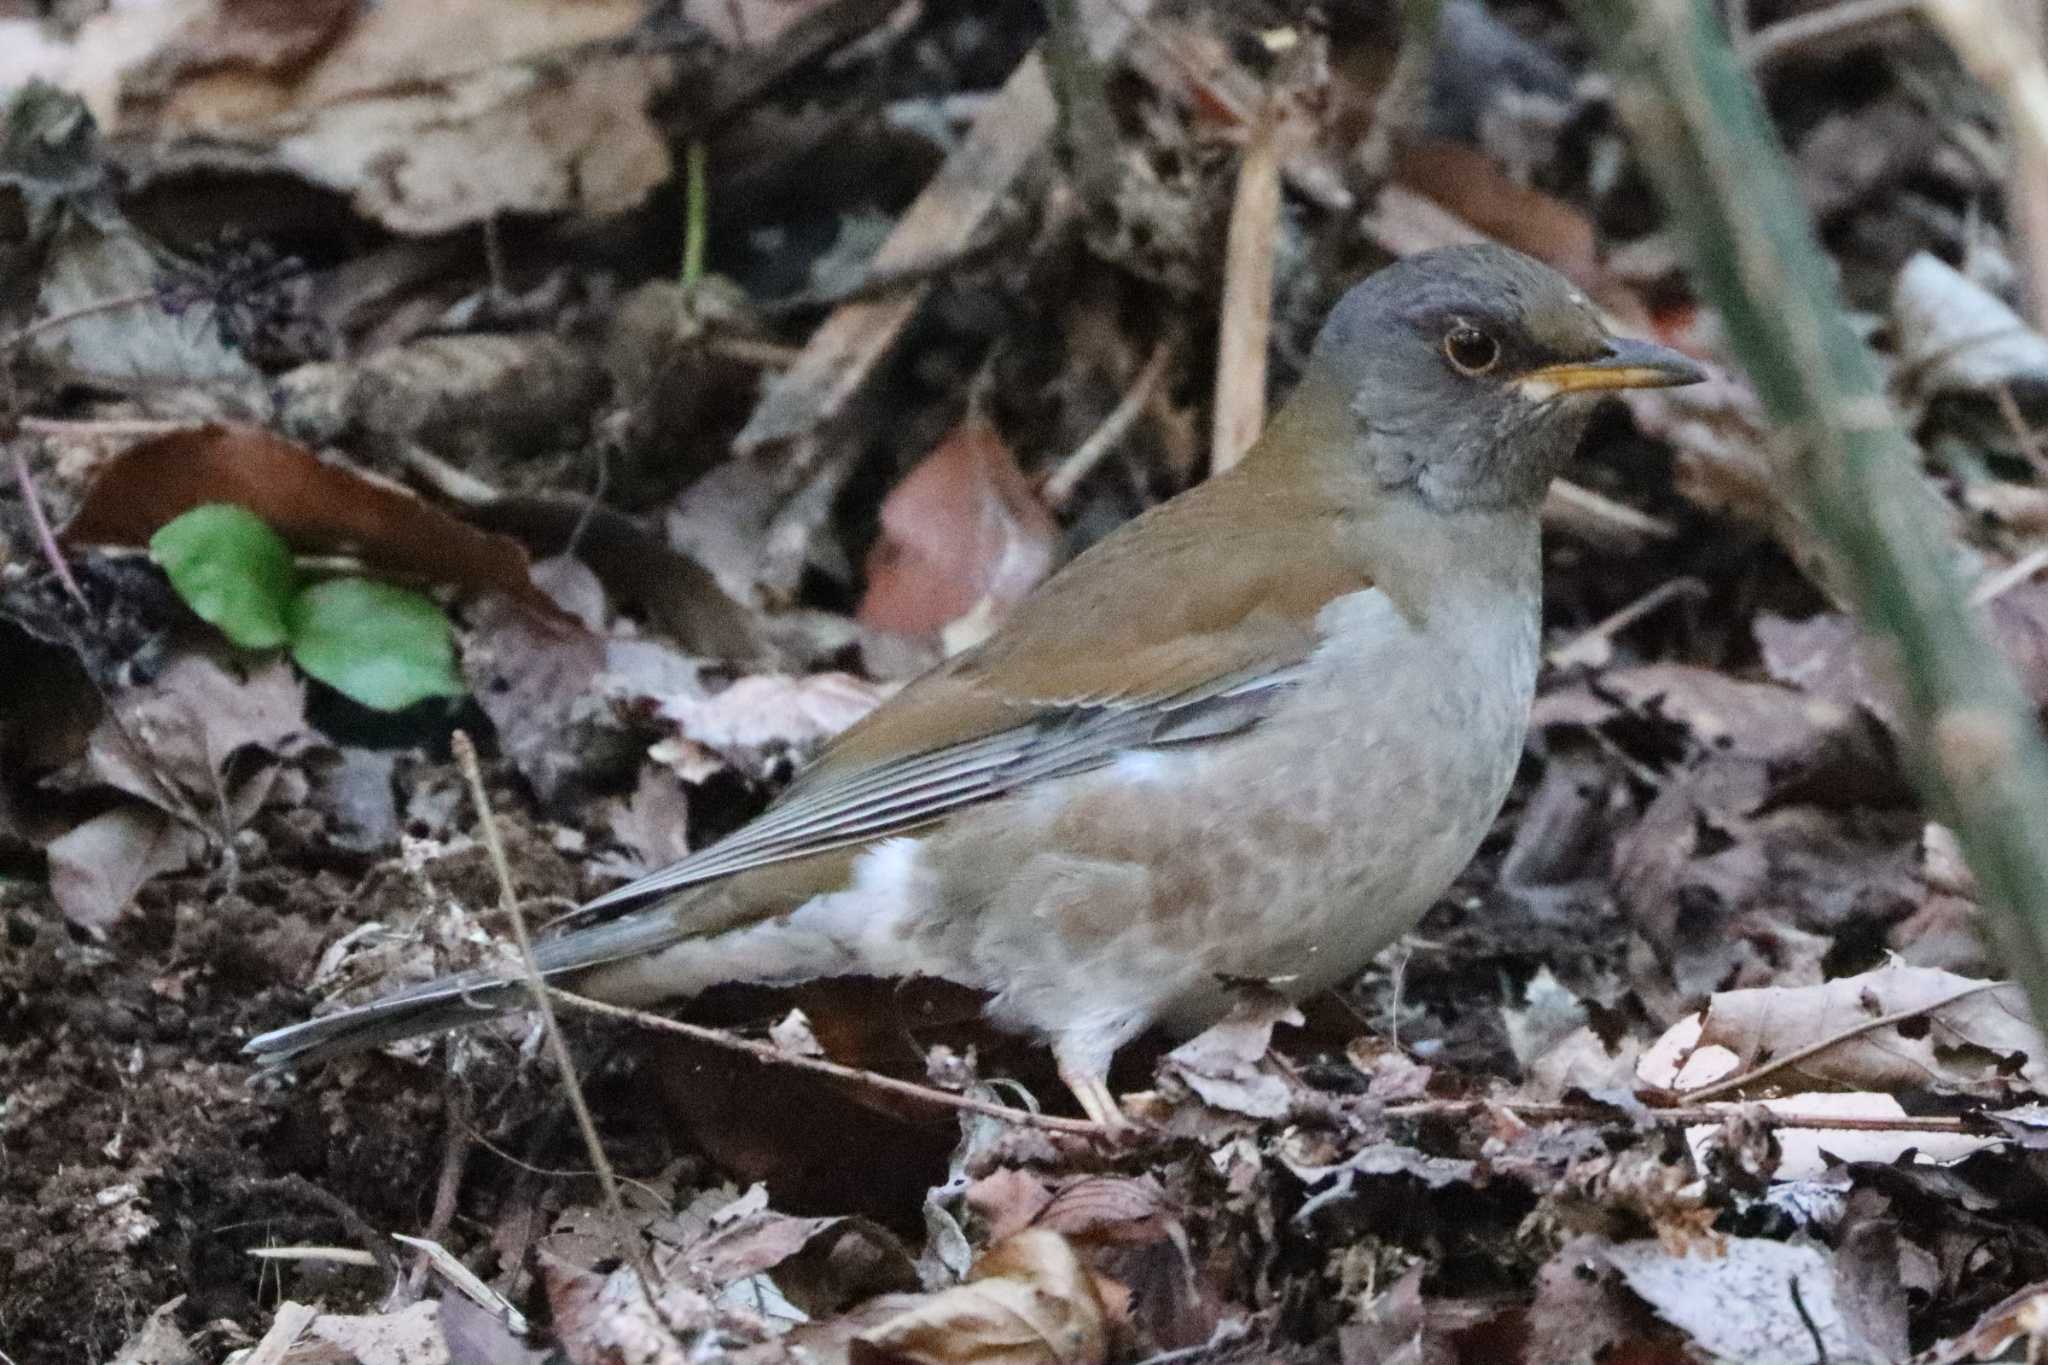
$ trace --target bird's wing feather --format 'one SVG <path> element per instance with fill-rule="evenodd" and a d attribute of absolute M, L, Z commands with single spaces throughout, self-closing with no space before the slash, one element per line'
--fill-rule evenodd
<path fill-rule="evenodd" d="M 1103 559 L 1114 559 L 1128 539 L 1113 537 L 1096 548 L 1096 575 L 1061 574 L 1028 601 L 997 636 L 926 674 L 837 740 L 761 817 L 714 846 L 599 897 L 569 918 L 584 926 L 675 891 L 771 864 L 853 846 L 922 826 L 946 813 L 1038 782 L 1100 767 L 1129 750 L 1199 742 L 1239 732 L 1259 722 L 1293 681 L 1316 644 L 1315 616 L 1329 600 L 1371 588 L 1370 577 L 1307 542 L 1330 531 L 1312 515 L 1276 507 L 1275 516 L 1219 526 L 1183 509 L 1199 496 L 1164 505 L 1150 544 L 1167 568 L 1143 589 L 1159 600 L 1111 612 L 1089 599 Z M 1238 579 L 1193 601 L 1171 579 L 1171 564 L 1214 556 L 1205 577 L 1213 586 L 1215 562 L 1247 565 Z M 1102 622 L 1117 622 L 1111 639 Z"/>

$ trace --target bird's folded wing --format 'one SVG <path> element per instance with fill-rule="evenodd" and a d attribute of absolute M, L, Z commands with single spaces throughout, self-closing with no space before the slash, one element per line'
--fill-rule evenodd
<path fill-rule="evenodd" d="M 1249 567 L 1237 580 L 1193 602 L 1172 583 L 1157 583 L 1158 610 L 1105 612 L 1055 578 L 996 637 L 925 675 L 834 743 L 761 817 L 714 846 L 597 898 L 568 919 L 587 925 L 674 891 L 770 864 L 849 847 L 916 828 L 952 811 L 1035 783 L 1103 766 L 1125 751 L 1197 742 L 1242 732 L 1262 719 L 1297 676 L 1316 643 L 1315 615 L 1327 601 L 1372 587 L 1364 574 L 1327 567 L 1328 556 L 1293 554 L 1285 541 L 1313 530 L 1299 525 L 1275 529 L 1257 554 L 1233 556 L 1230 544 L 1209 544 L 1200 549 Z M 1105 638 L 1104 620 L 1117 622 L 1117 638 Z"/>

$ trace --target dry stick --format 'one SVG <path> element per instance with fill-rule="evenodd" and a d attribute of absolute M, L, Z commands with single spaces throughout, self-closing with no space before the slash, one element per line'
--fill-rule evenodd
<path fill-rule="evenodd" d="M 1675 525 L 1563 478 L 1553 479 L 1540 512 L 1545 525 L 1574 533 L 1588 540 L 1634 544 L 1644 541 L 1667 541 L 1677 538 Z"/>
<path fill-rule="evenodd" d="M 1798 1278 L 1792 1275 L 1789 1279 L 1789 1293 L 1795 1312 L 1805 1327 L 1817 1351 L 1816 1365 L 1828 1365 L 1829 1355 L 1825 1342 L 1801 1295 Z"/>
<path fill-rule="evenodd" d="M 1738 44 L 1742 57 L 1753 67 L 1762 67 L 1820 43 L 1847 38 L 1906 19 L 1920 8 L 1921 0 L 1847 0 L 1831 7 L 1785 19 L 1753 33 L 1747 40 Z"/>
<path fill-rule="evenodd" d="M 1864 622 L 1895 645 L 1908 700 L 1901 717 L 1915 778 L 1933 817 L 1956 830 L 1978 880 L 1989 923 L 2039 1017 L 2048 1017 L 2048 783 L 2048 755 L 2032 705 L 2014 673 L 1968 608 L 1949 529 L 1926 484 L 1917 451 L 1885 401 L 1876 363 L 1846 318 L 1831 264 L 1817 242 L 1797 183 L 1755 87 L 1702 0 L 1572 0 L 1587 35 L 1602 49 L 1614 78 L 1616 106 L 1689 249 L 1695 285 L 1716 308 L 1766 410 L 1786 436 L 1771 452 L 1776 485 L 1822 543 Z"/>
<path fill-rule="evenodd" d="M 1781 1112 L 1758 1105 L 1689 1105 L 1630 1112 L 1610 1106 L 1475 1100 L 1439 1100 L 1388 1106 L 1380 1114 L 1389 1119 L 1470 1117 L 1494 1108 L 1522 1120 L 1538 1122 L 1631 1122 L 1670 1127 L 1719 1124 L 1740 1113 L 1772 1128 L 1862 1132 L 1917 1132 L 1973 1135 L 1982 1131 L 1971 1127 L 1969 1119 L 1952 1117 L 1855 1117 Z"/>
<path fill-rule="evenodd" d="M 91 302 L 30 322 L 0 343 L 0 351 L 11 352 L 42 333 L 62 327 L 80 319 L 101 313 L 151 302 L 157 298 L 157 292 L 151 289 Z"/>
<path fill-rule="evenodd" d="M 1746 1088 L 1771 1075 L 1848 1040 L 1874 1030 L 1938 1011 L 1969 997 L 2008 983 L 1983 980 L 1937 1001 L 1861 1021 L 1829 1037 L 1803 1047 L 1739 1075 L 1681 1093 L 1688 1102 L 1698 1102 Z"/>
<path fill-rule="evenodd" d="M 1618 633 L 1670 602 L 1682 597 L 1698 599 L 1709 595 L 1706 586 L 1697 578 L 1682 576 L 1659 585 L 1585 630 L 1564 645 L 1548 654 L 1546 662 L 1555 669 L 1576 665 L 1594 666 L 1607 656 L 1596 645 L 1604 646 Z"/>
<path fill-rule="evenodd" d="M 615 1220 L 622 1248 L 633 1266 L 647 1306 L 659 1322 L 668 1325 L 655 1297 L 656 1275 L 648 1250 L 631 1226 L 614 1171 L 604 1151 L 551 1002 L 550 991 L 541 974 L 514 890 L 509 866 L 483 782 L 474 746 L 466 732 L 457 730 L 451 738 L 451 747 L 473 798 L 480 829 L 498 885 L 501 911 L 511 924 L 519 948 L 522 971 L 533 1004 L 542 1019 L 543 1030 L 608 1207 Z"/>
<path fill-rule="evenodd" d="M 56 418 L 24 415 L 20 420 L 21 430 L 36 435 L 115 439 L 144 438 L 197 429 L 207 424 L 198 419 L 98 418 Z"/>
<path fill-rule="evenodd" d="M 2048 478 L 2048 451 L 2044 451 L 2039 434 L 2029 425 L 2014 396 L 2009 383 L 2000 382 L 1992 386 L 1992 395 L 2001 417 L 2032 467 L 2037 478 Z"/>
<path fill-rule="evenodd" d="M 72 574 L 50 527 L 24 456 L 17 447 L 11 452 L 18 482 L 38 546 L 66 592 L 88 614 L 91 608 L 78 582 Z M 66 326 L 85 317 L 153 301 L 157 297 L 156 290 L 145 290 L 89 303 L 30 322 L 0 343 L 0 356 L 10 361 L 13 353 L 37 335 Z"/>
<path fill-rule="evenodd" d="M 38 547 L 60 583 L 77 605 L 89 614 L 92 610 L 80 585 L 72 573 L 49 523 L 24 455 L 17 444 L 9 443 L 18 485 Z"/>
<path fill-rule="evenodd" d="M 2006 567 L 1986 575 L 1971 592 L 1968 601 L 1970 606 L 1979 607 L 1987 605 L 2028 580 L 2044 568 L 2048 568 L 2048 545 L 2040 545 Z"/>
<path fill-rule="evenodd" d="M 801 349 L 780 342 L 721 333 L 714 331 L 705 336 L 703 343 L 707 351 L 718 358 L 758 369 L 780 371 L 792 368 L 801 357 Z"/>
<path fill-rule="evenodd" d="M 940 1107 L 997 1119 L 1011 1124 L 1098 1138 L 1107 1130 L 1092 1121 L 1052 1116 L 998 1104 L 814 1057 L 805 1056 L 718 1030 L 592 999 L 549 985 L 550 996 L 567 1006 L 604 1017 L 623 1020 L 648 1029 L 675 1034 L 697 1042 L 746 1055 L 758 1061 L 803 1070 Z"/>
<path fill-rule="evenodd" d="M 444 1110 L 447 1126 L 442 1166 L 429 1223 L 422 1235 L 426 1241 L 437 1243 L 443 1241 L 456 1213 L 458 1196 L 471 1145 L 470 1137 L 468 1093 L 452 1076 L 444 1089 Z M 431 1254 L 422 1249 L 417 1251 L 408 1284 L 409 1292 L 415 1296 L 422 1293 L 432 1266 Z"/>
<path fill-rule="evenodd" d="M 375 1260 L 395 1285 L 399 1279 L 400 1267 L 387 1239 L 373 1227 L 365 1217 L 346 1201 L 297 1173 L 282 1176 L 255 1178 L 240 1182 L 239 1187 L 243 1193 L 254 1195 L 275 1194 L 299 1200 L 325 1210 L 341 1224 Z"/>
<path fill-rule="evenodd" d="M 1269 92 L 1255 122 L 1241 162 L 1228 230 L 1218 345 L 1210 467 L 1212 476 L 1234 467 L 1257 439 L 1266 418 L 1267 355 L 1270 341 L 1274 274 L 1274 250 L 1280 212 L 1280 96 Z"/>
<path fill-rule="evenodd" d="M 1168 344 L 1163 340 L 1158 343 L 1119 402 L 1097 427 L 1047 478 L 1040 491 L 1043 502 L 1051 509 L 1058 510 L 1066 504 L 1080 484 L 1107 455 L 1120 443 L 1141 414 L 1164 374 L 1170 355 Z"/>

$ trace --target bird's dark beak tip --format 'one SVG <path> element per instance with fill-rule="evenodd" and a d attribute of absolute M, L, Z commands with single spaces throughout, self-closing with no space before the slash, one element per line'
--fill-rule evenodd
<path fill-rule="evenodd" d="M 1706 369 L 1674 348 L 1655 343 L 1628 338 L 1617 338 L 1611 343 L 1609 355 L 1598 363 L 1600 368 L 1627 373 L 1630 381 L 1624 387 L 1678 387 L 1703 382 L 1710 377 Z"/>

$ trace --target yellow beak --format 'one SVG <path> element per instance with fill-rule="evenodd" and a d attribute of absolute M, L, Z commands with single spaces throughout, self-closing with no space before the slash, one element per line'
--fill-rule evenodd
<path fill-rule="evenodd" d="M 1544 366 L 1522 375 L 1513 382 L 1523 395 L 1537 402 L 1574 393 L 1688 385 L 1708 378 L 1702 368 L 1676 350 L 1653 343 L 1627 338 L 1613 338 L 1606 355 L 1589 361 L 1572 361 Z"/>

